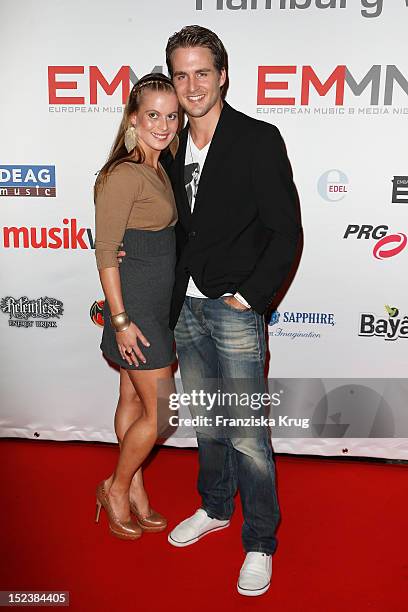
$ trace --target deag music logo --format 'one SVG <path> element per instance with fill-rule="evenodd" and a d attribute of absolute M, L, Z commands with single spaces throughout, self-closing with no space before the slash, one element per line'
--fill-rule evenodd
<path fill-rule="evenodd" d="M 56 197 L 56 187 L 55 166 L 43 165 L 0 165 L 0 196 L 17 197 Z"/>
<path fill-rule="evenodd" d="M 342 200 L 348 194 L 349 184 L 348 178 L 345 173 L 340 170 L 332 169 L 325 172 L 318 180 L 317 188 L 319 193 L 322 198 L 329 202 L 336 202 Z"/>
<path fill-rule="evenodd" d="M 408 338 L 408 316 L 400 316 L 399 308 L 385 305 L 384 308 L 388 318 L 381 316 L 377 316 L 371 313 L 364 313 L 360 314 L 358 335 L 362 337 L 379 337 L 389 341 L 394 341 L 400 338 Z"/>
<path fill-rule="evenodd" d="M 63 314 L 63 302 L 54 298 L 45 296 L 35 299 L 29 299 L 26 295 L 19 298 L 9 296 L 1 298 L 0 307 L 2 312 L 9 315 L 8 323 L 10 327 L 17 327 L 30 328 L 34 326 L 46 329 L 57 327 L 57 321 L 52 319 L 60 319 Z"/>
<path fill-rule="evenodd" d="M 41 227 L 9 226 L 3 227 L 3 247 L 8 248 L 61 249 L 94 249 L 94 238 L 91 228 L 82 227 L 78 227 L 78 221 L 74 218 L 69 219 L 64 218 L 62 222 L 64 227 Z"/>
<path fill-rule="evenodd" d="M 402 233 L 388 233 L 389 229 L 388 225 L 380 225 L 376 226 L 370 225 L 353 225 L 348 225 L 342 239 L 354 238 L 359 240 L 363 238 L 367 240 L 371 238 L 377 241 L 374 246 L 372 252 L 375 259 L 381 260 L 388 259 L 397 255 L 403 251 L 407 245 L 408 239 L 406 234 Z"/>
<path fill-rule="evenodd" d="M 321 326 L 335 326 L 335 319 L 333 313 L 310 312 L 304 312 L 286 311 L 282 313 L 278 311 L 272 311 L 267 318 L 267 322 L 270 336 L 275 336 L 286 337 L 292 339 L 302 338 L 317 339 L 321 338 L 321 331 L 315 331 L 316 328 L 307 330 L 298 327 L 298 329 L 290 327 L 291 325 L 300 326 L 306 325 Z"/>

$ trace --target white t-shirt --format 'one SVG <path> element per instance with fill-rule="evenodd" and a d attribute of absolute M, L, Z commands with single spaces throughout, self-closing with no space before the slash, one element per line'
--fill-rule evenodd
<path fill-rule="evenodd" d="M 196 195 L 201 174 L 210 145 L 211 141 L 201 150 L 197 148 L 189 132 L 188 137 L 185 156 L 184 177 L 184 181 L 191 212 L 194 210 Z M 190 277 L 186 295 L 190 297 L 203 298 L 207 298 L 197 287 L 192 277 Z"/>
<path fill-rule="evenodd" d="M 197 148 L 189 131 L 186 148 L 184 171 L 184 182 L 191 211 L 193 213 L 198 186 L 202 171 L 211 142 L 201 149 Z M 197 287 L 192 277 L 190 276 L 186 294 L 187 296 L 197 298 L 207 298 Z M 234 297 L 249 308 L 250 306 L 246 300 L 237 292 Z M 222 296 L 231 296 L 231 293 L 226 293 Z"/>

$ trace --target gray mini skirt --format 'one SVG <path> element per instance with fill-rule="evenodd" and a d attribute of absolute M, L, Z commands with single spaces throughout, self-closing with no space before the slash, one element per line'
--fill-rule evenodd
<path fill-rule="evenodd" d="M 123 245 L 126 254 L 119 268 L 124 306 L 130 318 L 140 329 L 150 343 L 150 347 L 146 347 L 137 341 L 146 359 L 146 365 L 139 361 L 139 367 L 129 365 L 121 356 L 117 346 L 115 332 L 110 321 L 110 309 L 106 299 L 104 306 L 104 328 L 100 348 L 107 359 L 126 369 L 147 370 L 162 368 L 175 362 L 175 349 L 173 332 L 169 327 L 169 316 L 176 260 L 175 233 L 173 226 L 157 231 L 127 229 L 124 234 Z"/>

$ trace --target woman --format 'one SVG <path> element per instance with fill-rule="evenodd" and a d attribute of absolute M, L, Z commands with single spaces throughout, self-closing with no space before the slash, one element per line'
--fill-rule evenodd
<path fill-rule="evenodd" d="M 173 335 L 168 325 L 169 309 L 174 277 L 175 257 L 174 226 L 177 220 L 176 207 L 170 181 L 159 161 L 160 153 L 169 147 L 174 156 L 178 146 L 179 106 L 171 80 L 159 73 L 145 75 L 131 90 L 119 130 L 108 160 L 99 173 L 95 186 L 96 228 L 96 260 L 105 297 L 104 326 L 101 348 L 105 356 L 120 367 L 120 395 L 115 417 L 115 429 L 120 446 L 120 455 L 114 474 L 97 486 L 97 522 L 101 507 L 106 510 L 112 534 L 125 539 L 137 539 L 144 531 L 162 531 L 167 525 L 166 519 L 151 509 L 143 485 L 141 466 L 157 439 L 157 387 L 160 380 L 171 384 L 172 376 L 171 365 L 175 359 Z M 122 241 L 128 256 L 118 270 L 117 251 Z M 130 512 L 135 515 L 136 521 L 131 519 Z"/>

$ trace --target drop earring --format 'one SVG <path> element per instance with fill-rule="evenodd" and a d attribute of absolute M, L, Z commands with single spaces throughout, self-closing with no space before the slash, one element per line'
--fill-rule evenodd
<path fill-rule="evenodd" d="M 128 153 L 129 153 L 133 150 L 134 150 L 137 144 L 137 133 L 136 128 L 132 125 L 130 125 L 126 131 L 125 134 L 124 139 L 124 143 Z"/>

